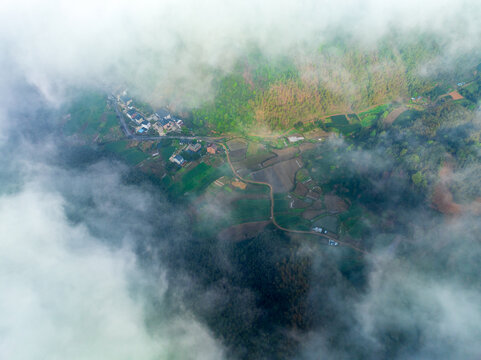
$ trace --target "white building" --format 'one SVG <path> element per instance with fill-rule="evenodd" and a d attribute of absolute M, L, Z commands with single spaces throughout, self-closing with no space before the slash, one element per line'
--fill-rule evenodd
<path fill-rule="evenodd" d="M 305 139 L 303 138 L 305 137 L 297 136 L 289 136 L 288 139 L 289 142 L 292 143 L 297 142 Z"/>

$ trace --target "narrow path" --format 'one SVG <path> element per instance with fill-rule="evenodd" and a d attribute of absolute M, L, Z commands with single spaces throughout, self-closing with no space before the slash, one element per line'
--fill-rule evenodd
<path fill-rule="evenodd" d="M 214 137 L 188 136 L 179 136 L 145 137 L 133 135 L 130 131 L 119 109 L 117 104 L 115 104 L 115 109 L 124 132 L 128 139 L 138 141 L 154 140 L 173 139 L 172 138 L 189 140 L 194 139 L 214 142 L 220 145 L 224 148 L 229 165 L 234 175 L 238 178 L 247 183 L 268 186 L 270 193 L 270 200 L 271 204 L 270 209 L 272 223 L 279 229 L 286 232 L 292 233 L 314 235 L 333 240 L 344 246 L 349 247 L 363 254 L 368 254 L 365 250 L 358 248 L 351 244 L 341 241 L 334 237 L 328 234 L 323 234 L 313 231 L 296 230 L 288 229 L 278 224 L 274 214 L 274 194 L 272 185 L 266 182 L 250 180 L 244 178 L 238 174 L 231 161 L 230 157 L 229 150 L 225 144 L 221 142 L 224 138 L 220 137 L 212 138 Z M 333 116 L 335 115 L 330 115 L 325 117 Z"/>
<path fill-rule="evenodd" d="M 270 193 L 270 201 L 271 203 L 270 210 L 272 223 L 279 229 L 283 231 L 291 233 L 304 234 L 314 235 L 323 237 L 329 239 L 333 240 L 344 246 L 349 247 L 363 254 L 367 254 L 367 252 L 348 243 L 341 241 L 334 237 L 328 234 L 321 234 L 317 232 L 313 231 L 295 230 L 286 228 L 278 224 L 274 214 L 274 200 L 273 189 L 272 185 L 266 182 L 257 181 L 251 180 L 246 179 L 239 175 L 233 165 L 230 158 L 229 151 L 226 145 L 220 142 L 218 143 L 224 148 L 226 155 L 227 160 L 232 171 L 235 177 L 236 177 L 247 183 L 268 186 Z"/>

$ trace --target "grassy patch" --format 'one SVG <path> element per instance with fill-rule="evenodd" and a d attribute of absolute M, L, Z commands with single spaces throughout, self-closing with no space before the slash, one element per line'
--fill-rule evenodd
<path fill-rule="evenodd" d="M 129 142 L 127 141 L 117 141 L 115 142 L 109 143 L 104 146 L 104 150 L 108 152 L 113 154 L 130 165 L 135 165 L 139 163 L 149 157 L 149 155 L 141 151 L 135 147 L 130 148 L 127 146 Z"/>
<path fill-rule="evenodd" d="M 354 238 L 360 238 L 368 232 L 368 227 L 365 223 L 363 219 L 363 209 L 358 205 L 354 205 L 346 212 L 340 215 L 339 218 L 342 224 L 341 227 Z"/>
<path fill-rule="evenodd" d="M 119 126 L 115 111 L 107 109 L 105 96 L 103 94 L 93 93 L 86 93 L 82 95 L 67 108 L 66 111 L 70 116 L 65 123 L 62 129 L 65 135 L 71 135 L 76 134 L 87 138 L 92 139 L 98 135 L 103 136 L 107 135 L 110 131 L 112 129 Z"/>
<path fill-rule="evenodd" d="M 410 109 L 401 113 L 393 123 L 394 126 L 404 127 L 408 127 L 409 126 L 421 115 L 420 111 Z"/>
<path fill-rule="evenodd" d="M 349 123 L 349 122 L 345 115 L 337 115 L 329 117 L 331 118 L 331 122 L 333 125 L 334 126 L 341 126 L 348 125 Z"/>
<path fill-rule="evenodd" d="M 338 132 L 342 134 L 347 135 L 360 130 L 361 126 L 359 122 L 350 123 L 345 115 L 338 115 L 330 117 L 330 121 L 324 124 L 324 128 L 328 131 L 333 131 Z"/>
<path fill-rule="evenodd" d="M 170 189 L 174 195 L 178 196 L 187 193 L 197 193 L 205 189 L 211 183 L 218 178 L 228 173 L 229 169 L 227 165 L 224 165 L 218 168 L 215 168 L 203 162 L 201 163 L 183 175 L 180 180 L 173 184 Z"/>
<path fill-rule="evenodd" d="M 291 200 L 286 198 L 285 195 L 279 196 L 275 196 L 278 194 L 275 194 L 274 201 L 274 209 L 276 213 L 278 212 L 282 212 L 289 211 L 290 209 L 290 201 L 293 201 Z"/>
<path fill-rule="evenodd" d="M 357 114 L 353 113 L 352 114 L 348 114 L 348 118 L 350 123 L 354 124 L 355 123 L 359 123 L 360 121 L 360 119 Z"/>
<path fill-rule="evenodd" d="M 237 223 L 257 221 L 268 220 L 270 217 L 270 199 L 240 199 L 232 202 L 232 211 L 231 215 L 234 222 Z"/>
<path fill-rule="evenodd" d="M 301 216 L 303 209 L 298 210 L 285 213 L 276 214 L 275 216 L 276 220 L 280 226 L 290 229 L 301 230 L 310 230 L 311 226 L 311 222 L 305 219 Z"/>
<path fill-rule="evenodd" d="M 368 111 L 359 114 L 360 124 L 363 128 L 372 126 L 375 123 L 388 111 L 390 106 L 388 104 L 384 104 L 376 107 Z"/>
<path fill-rule="evenodd" d="M 170 156 L 173 154 L 177 147 L 169 145 L 171 146 L 163 146 L 159 148 L 159 152 L 161 156 L 164 161 L 169 161 Z"/>

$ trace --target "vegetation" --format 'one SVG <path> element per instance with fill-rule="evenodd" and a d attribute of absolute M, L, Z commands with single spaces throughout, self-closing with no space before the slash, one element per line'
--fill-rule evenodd
<path fill-rule="evenodd" d="M 223 175 L 228 174 L 229 168 L 228 170 L 227 164 L 218 168 L 215 168 L 203 162 L 201 162 L 194 168 L 182 174 L 180 179 L 178 179 L 169 187 L 169 191 L 175 196 L 182 195 L 188 193 L 196 193 L 203 190 L 215 180 Z"/>
<path fill-rule="evenodd" d="M 103 139 L 110 140 L 120 137 L 120 133 L 118 121 L 115 112 L 107 107 L 105 94 L 92 92 L 83 93 L 63 111 L 66 115 L 64 124 L 61 130 L 67 135 L 76 135 L 90 140 L 97 139 Z"/>
<path fill-rule="evenodd" d="M 269 199 L 265 198 L 259 199 L 251 199 L 243 198 L 236 201 L 232 203 L 232 209 L 231 216 L 234 223 L 238 223 L 256 221 L 268 220 L 270 215 L 270 203 Z"/>
<path fill-rule="evenodd" d="M 285 58 L 275 60 L 265 58 L 255 51 L 248 55 L 246 60 L 238 64 L 233 73 L 225 76 L 218 75 L 217 92 L 213 101 L 200 107 L 192 112 L 194 124 L 200 127 L 207 125 L 220 131 L 246 132 L 249 128 L 259 126 L 274 129 L 283 129 L 325 118 L 328 113 L 357 111 L 376 104 L 382 104 L 398 98 L 407 98 L 425 92 L 433 81 L 419 76 L 418 67 L 421 63 L 435 57 L 439 50 L 437 44 L 429 38 L 422 38 L 412 42 L 401 41 L 397 39 L 387 39 L 376 49 L 366 51 L 345 40 L 324 45 L 307 60 L 295 63 Z M 366 127 L 371 126 L 376 119 L 372 116 L 361 117 L 361 126 Z M 338 130 L 344 133 L 354 132 L 358 125 L 350 124 L 353 126 Z M 437 96 L 435 91 L 428 96 Z"/>
<path fill-rule="evenodd" d="M 123 160 L 130 165 L 135 165 L 148 158 L 149 156 L 144 152 L 140 150 L 136 147 L 132 147 L 130 142 L 125 140 L 126 141 L 119 141 L 108 143 L 103 147 L 105 151 L 112 154 L 122 160 Z"/>
<path fill-rule="evenodd" d="M 380 105 L 368 111 L 360 113 L 359 115 L 361 127 L 370 127 L 383 117 L 385 117 L 385 116 L 389 110 L 389 105 Z"/>

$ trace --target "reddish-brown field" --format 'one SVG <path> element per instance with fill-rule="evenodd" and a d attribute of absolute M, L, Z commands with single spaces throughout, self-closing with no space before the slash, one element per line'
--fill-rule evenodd
<path fill-rule="evenodd" d="M 344 200 L 339 197 L 335 195 L 325 195 L 324 200 L 324 204 L 328 211 L 333 212 L 342 212 L 347 211 L 349 206 L 348 205 Z"/>
<path fill-rule="evenodd" d="M 323 210 L 307 210 L 303 212 L 302 215 L 303 218 L 309 220 L 313 219 L 322 214 L 326 212 Z"/>
<path fill-rule="evenodd" d="M 294 192 L 297 196 L 301 196 L 302 197 L 306 196 L 309 190 L 306 185 L 302 184 L 303 183 L 298 183 L 295 188 Z"/>
<path fill-rule="evenodd" d="M 452 98 L 454 100 L 460 100 L 464 98 L 459 92 L 455 90 L 455 91 L 450 92 L 449 94 Z"/>
<path fill-rule="evenodd" d="M 461 213 L 462 209 L 461 205 L 454 202 L 452 194 L 446 185 L 442 183 L 440 183 L 435 186 L 432 198 L 432 202 L 435 208 L 439 211 L 447 215 L 456 215 Z"/>
<path fill-rule="evenodd" d="M 432 197 L 432 201 L 433 207 L 442 213 L 448 215 L 456 215 L 461 213 L 463 209 L 461 205 L 454 202 L 452 194 L 448 187 L 448 184 L 451 178 L 453 171 L 453 166 L 451 162 L 446 162 L 440 170 L 439 173 L 440 181 L 435 185 Z"/>

